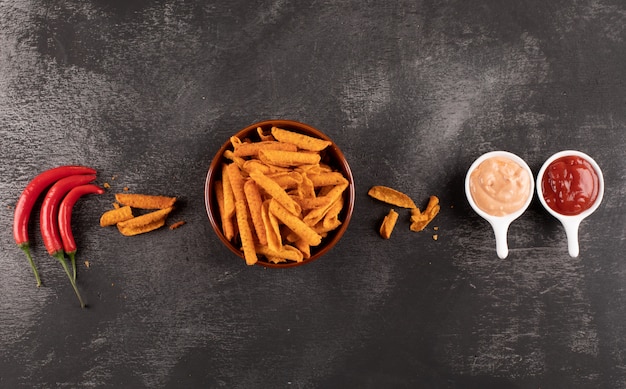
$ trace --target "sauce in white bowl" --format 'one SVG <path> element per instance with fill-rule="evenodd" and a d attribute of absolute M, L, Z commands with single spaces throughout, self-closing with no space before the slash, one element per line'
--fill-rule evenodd
<path fill-rule="evenodd" d="M 531 203 L 534 191 L 534 181 L 532 172 L 525 161 L 513 153 L 502 151 L 494 151 L 481 155 L 470 167 L 465 178 L 465 192 L 469 203 L 476 213 L 489 222 L 495 233 L 497 255 L 501 258 L 506 258 L 508 254 L 507 234 L 510 224 L 516 219 L 521 216 Z"/>
<path fill-rule="evenodd" d="M 568 252 L 571 257 L 577 257 L 579 253 L 579 245 L 578 234 L 580 223 L 597 209 L 602 200 L 604 192 L 604 182 L 602 172 L 598 164 L 586 154 L 576 150 L 564 150 L 553 155 L 545 161 L 537 176 L 537 193 L 541 203 L 547 211 L 560 221 L 565 230 L 568 244 Z"/>

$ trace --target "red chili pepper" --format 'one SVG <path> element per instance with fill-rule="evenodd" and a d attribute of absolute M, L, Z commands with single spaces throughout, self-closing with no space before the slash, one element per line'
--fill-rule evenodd
<path fill-rule="evenodd" d="M 19 199 L 15 207 L 13 230 L 14 238 L 16 243 L 25 253 L 35 276 L 37 283 L 37 287 L 41 286 L 41 281 L 37 270 L 32 258 L 29 247 L 28 226 L 32 209 L 37 199 L 44 190 L 58 180 L 65 177 L 78 174 L 96 174 L 95 170 L 91 168 L 82 166 L 62 166 L 42 172 L 38 175 L 26 186 Z"/>
<path fill-rule="evenodd" d="M 73 273 L 73 279 L 76 280 L 76 265 L 75 256 L 77 248 L 71 227 L 71 220 L 73 207 L 80 197 L 89 194 L 100 194 L 105 193 L 103 189 L 97 185 L 93 184 L 88 184 L 86 185 L 81 185 L 71 189 L 63 199 L 59 207 L 58 222 L 59 230 L 65 253 L 70 257 Z"/>
<path fill-rule="evenodd" d="M 84 185 L 96 179 L 96 175 L 75 175 L 60 179 L 49 189 L 42 203 L 40 214 L 40 228 L 44 244 L 49 254 L 58 259 L 65 271 L 79 300 L 81 307 L 85 306 L 77 288 L 74 279 L 70 273 L 68 266 L 65 260 L 62 241 L 60 236 L 58 222 L 58 212 L 61 201 L 70 190 L 80 185 Z"/>

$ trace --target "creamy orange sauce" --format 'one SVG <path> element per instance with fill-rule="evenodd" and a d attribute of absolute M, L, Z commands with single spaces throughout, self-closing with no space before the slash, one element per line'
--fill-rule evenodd
<path fill-rule="evenodd" d="M 515 212 L 522 208 L 530 195 L 530 182 L 531 178 L 526 170 L 516 162 L 506 157 L 493 157 L 487 159 L 478 165 L 472 172 L 470 176 L 470 191 L 472 198 L 477 206 L 483 211 L 494 216 L 504 216 Z"/>

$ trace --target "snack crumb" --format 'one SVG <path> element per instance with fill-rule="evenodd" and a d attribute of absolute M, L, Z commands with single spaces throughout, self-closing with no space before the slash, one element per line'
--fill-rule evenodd
<path fill-rule="evenodd" d="M 186 222 L 181 220 L 181 221 L 176 222 L 169 226 L 169 229 L 172 230 L 173 230 L 180 227 L 186 223 Z"/>
<path fill-rule="evenodd" d="M 106 181 L 103 185 L 104 188 L 106 189 L 110 189 L 111 187 L 109 183 L 107 182 Z"/>
<path fill-rule="evenodd" d="M 434 241 L 438 240 L 438 236 L 439 235 L 435 234 L 432 236 L 433 240 L 436 240 Z"/>
<path fill-rule="evenodd" d="M 85 262 L 84 260 L 84 263 L 87 269 L 88 268 L 90 267 L 90 262 L 86 260 Z"/>
<path fill-rule="evenodd" d="M 123 187 L 123 191 L 129 191 L 129 188 L 127 187 Z"/>

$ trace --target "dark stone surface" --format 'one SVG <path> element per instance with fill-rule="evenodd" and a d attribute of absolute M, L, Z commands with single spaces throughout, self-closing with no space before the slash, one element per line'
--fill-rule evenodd
<path fill-rule="evenodd" d="M 347 387 L 494 388 L 613 388 L 626 387 L 626 271 L 625 252 L 626 144 L 626 5 L 615 0 L 547 1 L 254 1 L 40 1 L 0 2 L 0 218 L 5 226 L 0 233 L 0 388 L 200 387 L 287 388 Z M 312 124 L 332 137 L 347 157 L 355 175 L 357 198 L 354 217 L 343 240 L 324 258 L 304 267 L 280 270 L 249 267 L 223 247 L 211 229 L 204 209 L 203 184 L 212 155 L 233 132 L 255 121 L 282 117 Z M 535 173 L 550 155 L 564 149 L 578 149 L 594 157 L 604 171 L 607 191 L 601 208 L 580 226 L 581 256 L 569 258 L 563 228 L 534 201 L 528 211 L 510 227 L 508 259 L 497 259 L 491 227 L 469 209 L 462 186 L 467 167 L 482 153 L 501 148 L 524 157 Z M 90 308 L 81 311 L 61 267 L 43 249 L 36 219 L 31 225 L 32 249 L 45 286 L 37 289 L 27 262 L 11 238 L 12 209 L 24 185 L 43 169 L 74 162 L 98 168 L 100 182 L 113 186 L 106 195 L 80 200 L 73 220 L 78 249 L 79 287 Z M 98 218 L 124 186 L 135 192 L 178 196 L 181 203 L 169 221 L 186 220 L 185 226 L 126 239 L 113 228 L 98 227 Z M 379 238 L 376 227 L 390 207 L 367 198 L 368 187 L 380 183 L 409 193 L 421 206 L 432 193 L 440 197 L 443 209 L 432 226 L 420 233 L 410 232 L 407 212 L 389 241 Z"/>

